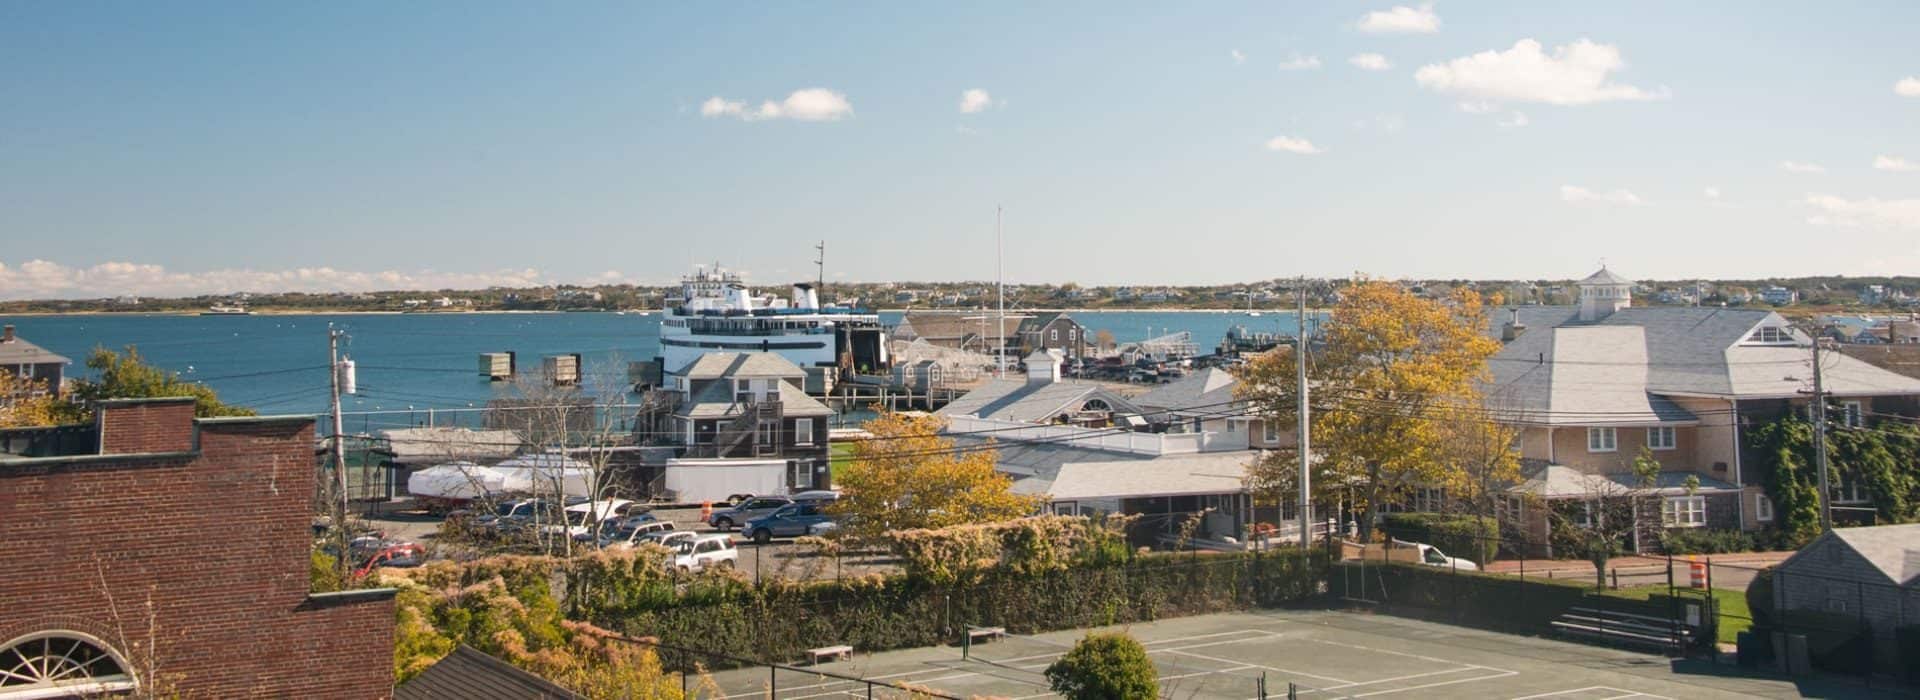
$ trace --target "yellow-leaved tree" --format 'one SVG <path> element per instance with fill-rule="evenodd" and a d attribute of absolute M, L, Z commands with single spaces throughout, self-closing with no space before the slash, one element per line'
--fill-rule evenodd
<path fill-rule="evenodd" d="M 1039 498 L 1011 493 L 1011 478 L 996 471 L 993 450 L 956 451 L 954 442 L 937 434 L 943 424 L 939 418 L 887 412 L 863 426 L 873 437 L 853 443 L 851 462 L 835 478 L 843 494 L 832 509 L 847 518 L 843 531 L 857 537 L 869 537 L 895 530 L 944 527 L 961 524 L 1000 521 L 1034 514 L 1040 504 Z"/>
<path fill-rule="evenodd" d="M 1360 527 L 1368 536 L 1378 507 L 1413 486 L 1443 487 L 1471 493 L 1475 482 L 1484 484 L 1504 478 L 1518 465 L 1502 450 L 1488 448 L 1502 439 L 1501 427 L 1492 424 L 1475 390 L 1475 382 L 1485 374 L 1486 360 L 1500 348 L 1498 342 L 1484 334 L 1484 304 L 1472 289 L 1458 288 L 1445 300 L 1422 299 L 1391 283 L 1363 280 L 1346 290 L 1322 327 L 1322 334 L 1309 357 L 1312 445 L 1319 462 L 1315 469 L 1316 500 L 1330 501 L 1336 490 L 1359 517 Z M 1243 372 L 1239 396 L 1256 412 L 1289 426 L 1296 421 L 1296 363 L 1290 351 L 1282 350 L 1257 357 Z M 1257 463 L 1249 482 L 1254 491 L 1272 493 L 1293 482 L 1298 457 L 1288 452 L 1272 452 Z M 1482 479 L 1471 477 L 1465 463 L 1479 460 Z"/>
<path fill-rule="evenodd" d="M 59 400 L 49 392 L 44 381 L 27 379 L 7 370 L 0 369 L 0 428 L 54 425 L 61 422 Z"/>

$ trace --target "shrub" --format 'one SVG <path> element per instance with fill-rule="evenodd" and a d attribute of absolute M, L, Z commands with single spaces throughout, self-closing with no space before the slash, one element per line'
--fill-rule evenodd
<path fill-rule="evenodd" d="M 1158 696 L 1157 672 L 1144 647 L 1136 640 L 1124 633 L 1089 633 L 1075 644 L 1069 652 L 1045 669 L 1052 690 L 1071 700 L 1152 700 Z"/>
<path fill-rule="evenodd" d="M 1745 594 L 1754 628 L 1761 630 L 1772 629 L 1777 621 L 1774 605 L 1773 569 L 1769 568 L 1758 572 L 1747 588 Z"/>
<path fill-rule="evenodd" d="M 1665 552 L 1677 555 L 1700 554 L 1713 554 L 1754 551 L 1755 547 L 1754 537 L 1736 530 L 1712 530 L 1696 528 L 1675 528 L 1663 531 L 1660 535 L 1660 545 Z"/>
<path fill-rule="evenodd" d="M 1384 516 L 1380 529 L 1391 538 L 1432 545 L 1452 556 L 1463 557 L 1483 565 L 1493 560 L 1497 554 L 1499 539 L 1498 525 L 1494 518 L 1480 516 L 1431 513 L 1395 513 Z"/>

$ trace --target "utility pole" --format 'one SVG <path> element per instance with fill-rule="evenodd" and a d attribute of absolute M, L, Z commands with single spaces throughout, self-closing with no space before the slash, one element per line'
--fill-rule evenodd
<path fill-rule="evenodd" d="M 1312 523 L 1310 493 L 1310 440 L 1309 385 L 1307 371 L 1307 359 L 1308 345 L 1304 277 L 1301 277 L 1296 288 L 1297 303 L 1296 318 L 1297 401 L 1298 435 L 1297 439 L 1299 498 L 1297 510 L 1300 529 L 1300 544 L 1303 552 L 1310 550 L 1310 529 Z"/>
<path fill-rule="evenodd" d="M 1005 357 L 1005 330 L 1004 325 L 1006 308 L 1005 303 L 1004 264 L 1002 226 L 1002 208 L 996 205 L 996 266 L 998 306 L 998 318 L 996 322 L 997 349 L 996 376 L 1004 379 L 1006 366 Z"/>
<path fill-rule="evenodd" d="M 348 492 L 345 468 L 341 398 L 341 366 L 339 352 L 339 341 L 345 332 L 330 326 L 328 332 L 330 361 L 329 366 L 331 381 L 331 459 L 335 476 L 335 486 L 338 491 L 338 500 L 333 505 L 335 511 L 333 521 L 338 547 L 336 564 L 341 580 L 345 582 L 350 570 L 349 553 L 349 540 L 346 524 Z"/>
<path fill-rule="evenodd" d="M 1824 391 L 1820 351 L 1821 339 L 1817 332 L 1812 334 L 1812 354 L 1813 398 L 1812 415 L 1815 429 L 1814 434 L 1815 457 L 1820 498 L 1820 522 L 1823 533 L 1831 530 L 1831 494 L 1829 489 L 1828 464 L 1826 402 Z"/>

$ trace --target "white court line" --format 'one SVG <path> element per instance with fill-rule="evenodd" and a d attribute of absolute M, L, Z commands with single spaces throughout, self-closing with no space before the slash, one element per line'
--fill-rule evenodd
<path fill-rule="evenodd" d="M 1144 642 L 1143 645 L 1168 644 L 1227 636 L 1252 634 L 1257 636 L 1251 639 L 1264 639 L 1282 636 L 1278 633 L 1255 629 L 1242 629 L 1232 631 L 1175 637 Z M 798 686 L 782 686 L 783 690 L 802 690 L 819 689 L 838 684 L 859 682 L 845 679 L 834 679 L 825 682 Z M 863 676 L 866 680 L 877 681 L 933 671 L 925 668 L 871 676 Z M 1059 655 L 1051 653 L 997 660 L 1001 665 L 1013 665 L 1019 662 L 1053 658 Z M 909 683 L 924 683 L 940 680 L 950 680 L 981 675 L 980 671 L 959 674 L 930 679 L 906 679 Z M 766 692 L 761 690 L 719 696 L 719 700 L 762 697 Z M 1215 642 L 1197 646 L 1210 646 L 1235 642 Z M 1149 649 L 1149 653 L 1157 651 L 1177 651 L 1173 649 Z M 793 696 L 788 700 L 801 700 L 807 696 Z M 1226 663 L 1238 664 L 1244 662 L 1221 660 Z M 848 672 L 849 675 L 860 675 L 856 672 Z M 1044 667 L 1044 665 L 1034 665 L 1035 668 Z"/>
<path fill-rule="evenodd" d="M 1403 680 L 1479 670 L 1478 667 L 1466 666 L 1461 666 L 1453 668 L 1437 671 L 1365 681 L 1356 682 L 1316 689 L 1315 690 L 1325 691 L 1385 683 Z"/>
<path fill-rule="evenodd" d="M 1482 681 L 1519 675 L 1519 671 L 1501 671 L 1492 674 L 1470 678 L 1431 683 L 1404 688 L 1392 689 L 1348 696 L 1354 698 L 1361 698 L 1410 691 L 1455 684 Z"/>
<path fill-rule="evenodd" d="M 1669 697 L 1609 686 L 1590 686 L 1586 687 L 1517 697 L 1510 700 L 1533 700 L 1598 690 L 1623 693 L 1624 694 L 1610 696 L 1600 700 L 1616 700 L 1620 698 L 1646 697 L 1661 700 L 1674 700 Z"/>
<path fill-rule="evenodd" d="M 1288 674 L 1304 676 L 1339 683 L 1352 683 L 1352 681 L 1340 678 L 1315 674 L 1273 666 L 1252 664 L 1242 661 L 1204 655 L 1180 650 L 1162 650 L 1168 653 L 1183 655 L 1226 664 L 1246 664 L 1256 668 Z"/>

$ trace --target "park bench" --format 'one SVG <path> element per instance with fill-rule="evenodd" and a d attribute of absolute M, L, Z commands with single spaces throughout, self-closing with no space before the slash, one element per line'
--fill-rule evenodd
<path fill-rule="evenodd" d="M 999 638 L 1004 638 L 1008 631 L 1003 627 L 973 627 L 969 626 L 967 630 L 968 640 L 969 644 Z"/>
<path fill-rule="evenodd" d="M 1570 609 L 1550 624 L 1560 634 L 1616 643 L 1627 646 L 1658 649 L 1666 651 L 1686 648 L 1692 638 L 1692 630 L 1667 618 L 1578 607 Z"/>
<path fill-rule="evenodd" d="M 834 645 L 810 649 L 805 652 L 810 661 L 810 665 L 817 665 L 824 659 L 843 659 L 851 656 L 854 650 L 851 645 Z"/>

